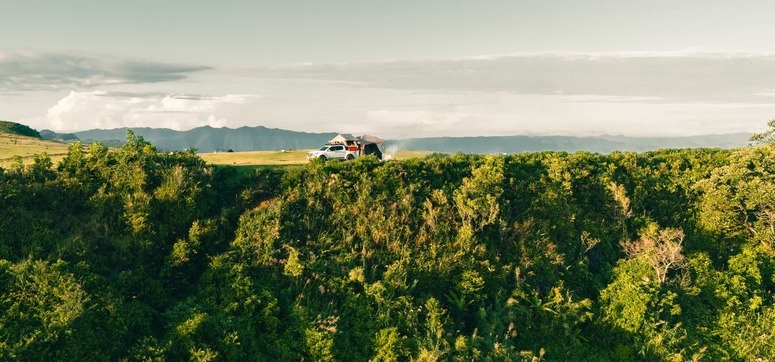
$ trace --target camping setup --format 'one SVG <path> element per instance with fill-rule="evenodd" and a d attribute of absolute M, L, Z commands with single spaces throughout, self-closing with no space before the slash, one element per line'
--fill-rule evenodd
<path fill-rule="evenodd" d="M 382 159 L 383 157 L 383 151 L 386 141 L 381 139 L 378 137 L 370 135 L 364 135 L 358 138 L 361 145 L 361 155 L 367 155 L 374 154 L 377 158 Z"/>
<path fill-rule="evenodd" d="M 336 158 L 350 159 L 365 155 L 373 155 L 380 159 L 383 157 L 383 152 L 386 141 L 378 137 L 371 135 L 365 135 L 358 137 L 354 136 L 351 134 L 340 134 L 329 141 L 327 145 L 340 145 L 344 146 L 346 152 L 343 157 L 333 157 Z M 312 155 L 307 158 L 313 158 L 321 155 Z M 354 157 L 347 157 L 350 155 Z M 325 151 L 321 149 L 320 151 Z"/>

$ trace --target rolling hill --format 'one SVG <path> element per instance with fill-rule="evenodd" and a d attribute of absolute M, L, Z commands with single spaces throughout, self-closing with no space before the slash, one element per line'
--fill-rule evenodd
<path fill-rule="evenodd" d="M 20 156 L 25 164 L 33 162 L 34 156 L 44 153 L 48 154 L 55 162 L 61 159 L 67 152 L 68 145 L 64 143 L 41 139 L 38 132 L 24 125 L 8 121 L 0 121 L 0 167 L 7 167 L 13 163 L 14 156 Z"/>

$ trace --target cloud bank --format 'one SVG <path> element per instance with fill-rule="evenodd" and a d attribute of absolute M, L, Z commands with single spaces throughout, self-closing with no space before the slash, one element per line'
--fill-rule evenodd
<path fill-rule="evenodd" d="M 242 105 L 247 104 L 259 98 L 255 95 L 235 94 L 220 96 L 177 95 L 170 94 L 112 93 L 101 91 L 77 92 L 73 91 L 49 109 L 43 121 L 56 130 L 83 130 L 96 128 L 109 129 L 128 126 L 141 127 L 168 128 L 178 130 L 184 130 L 205 125 L 216 127 L 232 126 L 228 119 L 240 113 Z"/>
<path fill-rule="evenodd" d="M 0 92 L 41 91 L 85 89 L 92 89 L 100 86 L 109 85 L 155 83 L 181 80 L 196 72 L 212 69 L 206 66 L 173 64 L 153 62 L 125 60 L 102 57 L 94 57 L 53 53 L 15 52 L 13 53 L 0 53 Z"/>
<path fill-rule="evenodd" d="M 439 59 L 331 64 L 303 64 L 255 69 L 255 74 L 260 76 L 290 78 L 347 81 L 371 86 L 396 89 L 448 91 L 556 95 L 585 95 L 619 97 L 624 100 L 675 102 L 716 102 L 755 103 L 764 101 L 763 97 L 775 87 L 775 55 L 766 55 L 726 53 L 623 53 L 547 54 L 528 54 L 487 56 L 451 59 Z"/>
<path fill-rule="evenodd" d="M 328 104 L 338 102 L 343 107 L 360 110 L 362 117 L 345 125 L 367 131 L 399 137 L 447 135 L 451 136 L 537 134 L 588 135 L 610 134 L 668 136 L 750 132 L 760 129 L 775 111 L 772 95 L 775 88 L 775 56 L 763 54 L 673 52 L 669 53 L 516 54 L 447 59 L 402 60 L 331 64 L 299 64 L 243 70 L 242 74 L 257 79 L 284 80 L 288 83 L 309 84 L 327 82 L 337 89 L 351 89 L 338 99 L 328 100 Z M 333 124 L 344 125 L 344 119 L 333 120 Z M 313 106 L 315 99 L 306 99 L 305 104 Z"/>
<path fill-rule="evenodd" d="M 204 125 L 237 127 L 258 125 L 309 132 L 373 133 L 387 138 L 534 134 L 577 135 L 621 134 L 632 136 L 670 136 L 744 132 L 751 133 L 762 129 L 775 112 L 775 56 L 750 54 L 662 53 L 603 53 L 595 54 L 526 54 L 446 59 L 378 61 L 357 63 L 262 66 L 246 69 L 211 69 L 150 63 L 114 62 L 136 66 L 101 66 L 121 75 L 91 79 L 101 72 L 85 71 L 79 77 L 77 69 L 95 69 L 100 67 L 73 65 L 71 75 L 51 82 L 62 89 L 75 84 L 105 84 L 87 89 L 68 90 L 46 105 L 43 114 L 28 121 L 34 127 L 64 131 L 121 127 L 161 127 L 182 130 Z M 27 77 L 56 71 L 20 72 Z M 14 63 L 0 58 L 0 70 L 4 66 Z M 41 87 L 48 83 L 40 81 L 29 87 Z M 106 79 L 124 79 L 118 85 Z"/>

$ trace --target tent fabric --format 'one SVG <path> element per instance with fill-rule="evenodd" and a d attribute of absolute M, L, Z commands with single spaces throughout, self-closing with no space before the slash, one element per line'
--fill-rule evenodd
<path fill-rule="evenodd" d="M 364 144 L 384 144 L 386 141 L 378 137 L 371 135 L 364 135 L 360 137 L 359 136 L 359 141 Z"/>
<path fill-rule="evenodd" d="M 382 152 L 379 148 L 376 143 L 370 143 L 365 145 L 364 146 L 364 155 L 374 155 L 381 160 L 383 155 Z"/>

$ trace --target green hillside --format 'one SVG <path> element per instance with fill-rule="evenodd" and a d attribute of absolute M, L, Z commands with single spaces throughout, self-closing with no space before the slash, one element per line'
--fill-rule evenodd
<path fill-rule="evenodd" d="M 13 122 L 0 120 L 0 133 L 5 133 L 5 134 L 25 136 L 31 137 L 40 138 L 40 134 L 35 130 L 25 125 Z"/>
<path fill-rule="evenodd" d="M 75 143 L 56 168 L 43 156 L 30 165 L 0 171 L 0 360 L 392 360 L 604 361 L 659 360 L 769 360 L 775 354 L 775 148 L 772 144 L 731 150 L 712 149 L 666 150 L 645 153 L 615 152 L 608 154 L 548 152 L 502 156 L 438 155 L 386 163 L 365 156 L 352 162 L 315 162 L 289 168 L 263 168 L 249 174 L 232 167 L 210 165 L 193 152 L 162 152 L 131 132 L 125 145 L 112 152 L 97 143 L 86 149 Z"/>
<path fill-rule="evenodd" d="M 45 153 L 49 155 L 55 162 L 61 159 L 67 152 L 67 145 L 59 142 L 48 141 L 41 139 L 38 132 L 24 125 L 7 121 L 0 121 L 0 166 L 5 168 L 9 167 L 16 162 L 15 156 L 18 156 L 23 163 L 28 164 L 34 162 L 35 156 Z"/>

